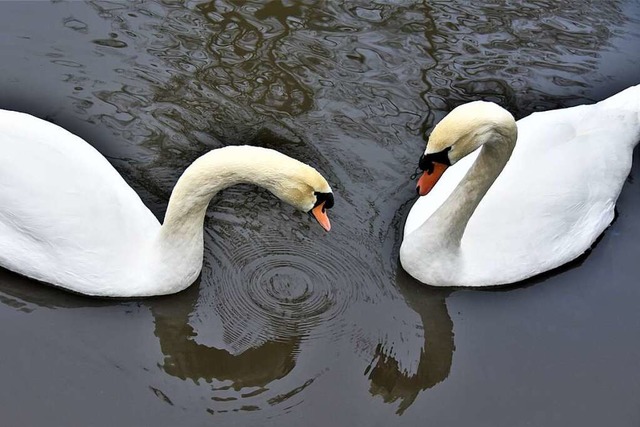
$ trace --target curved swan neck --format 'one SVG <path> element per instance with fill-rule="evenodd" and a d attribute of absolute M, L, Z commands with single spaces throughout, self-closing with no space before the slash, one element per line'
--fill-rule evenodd
<path fill-rule="evenodd" d="M 463 179 L 447 199 L 429 219 L 420 227 L 421 231 L 429 234 L 432 241 L 452 247 L 458 247 L 468 223 L 475 210 L 508 161 L 515 146 L 516 140 L 515 135 L 503 134 L 495 132 L 482 147 L 479 156 Z"/>
<path fill-rule="evenodd" d="M 312 167 L 271 149 L 248 146 L 230 146 L 209 152 L 196 160 L 185 171 L 176 184 L 170 198 L 164 221 L 154 239 L 150 241 L 149 250 L 145 253 L 146 268 L 154 272 L 144 284 L 145 289 L 139 289 L 137 294 L 154 295 L 174 293 L 184 289 L 196 280 L 202 269 L 204 246 L 204 219 L 209 202 L 222 189 L 239 183 L 252 183 L 267 189 L 280 199 L 302 210 L 311 209 L 315 198 L 314 191 L 331 191 L 325 179 Z"/>
<path fill-rule="evenodd" d="M 270 183 L 275 170 L 280 166 L 274 159 L 273 150 L 247 146 L 230 146 L 212 151 L 200 157 L 189 166 L 178 180 L 171 195 L 163 224 L 150 252 L 150 268 L 156 273 L 148 284 L 150 295 L 174 293 L 184 289 L 196 280 L 202 268 L 204 245 L 204 219 L 209 202 L 221 190 L 232 185 L 242 183 L 254 183 L 270 189 Z M 287 161 L 280 159 L 282 164 Z"/>
<path fill-rule="evenodd" d="M 211 199 L 220 191 L 228 187 L 242 183 L 253 183 L 268 188 L 271 179 L 278 169 L 279 164 L 265 161 L 265 157 L 271 150 L 256 147 L 244 146 L 230 146 L 209 152 L 194 161 L 184 172 L 176 184 L 170 198 L 161 231 L 161 235 L 165 238 L 178 234 L 183 239 L 186 232 L 193 231 L 202 233 L 205 214 Z"/>

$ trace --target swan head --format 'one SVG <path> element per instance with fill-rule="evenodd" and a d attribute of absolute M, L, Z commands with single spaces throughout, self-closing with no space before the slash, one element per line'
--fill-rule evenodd
<path fill-rule="evenodd" d="M 497 137 L 515 140 L 517 135 L 517 128 L 515 119 L 508 111 L 493 102 L 479 101 L 474 101 L 455 108 L 436 125 L 430 136 L 424 153 L 420 158 L 419 167 L 423 172 L 417 183 L 417 191 L 420 196 L 426 195 L 435 185 L 447 168 L 488 142 L 493 140 Z"/>
<path fill-rule="evenodd" d="M 327 232 L 332 228 L 328 216 L 328 210 L 334 206 L 334 198 L 332 190 L 325 178 L 314 168 L 291 158 L 292 162 L 278 162 L 277 173 L 273 175 L 266 186 L 275 196 L 296 208 L 313 216 Z"/>

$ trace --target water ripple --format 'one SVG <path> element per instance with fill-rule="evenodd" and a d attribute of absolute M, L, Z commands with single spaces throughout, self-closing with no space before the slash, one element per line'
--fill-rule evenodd
<path fill-rule="evenodd" d="M 328 339 L 333 341 L 353 332 L 344 315 L 345 311 L 367 298 L 374 298 L 380 291 L 380 279 L 373 274 L 370 267 L 355 253 L 339 249 L 340 245 L 330 240 L 312 240 L 296 235 L 293 242 L 288 242 L 279 234 L 263 230 L 258 237 L 245 231 L 245 238 L 225 239 L 223 235 L 215 241 L 211 256 L 216 258 L 208 294 L 216 294 L 213 303 L 224 327 L 224 340 L 236 353 L 268 341 L 288 340 L 293 337 L 300 337 L 304 340 Z"/>

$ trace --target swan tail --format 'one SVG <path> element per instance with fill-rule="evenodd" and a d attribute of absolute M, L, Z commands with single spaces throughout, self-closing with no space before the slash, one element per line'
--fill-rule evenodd
<path fill-rule="evenodd" d="M 640 84 L 628 88 L 604 100 L 596 105 L 601 106 L 607 111 L 610 111 L 615 119 L 620 122 L 621 125 L 629 128 L 629 142 L 632 147 L 636 146 L 640 140 Z"/>

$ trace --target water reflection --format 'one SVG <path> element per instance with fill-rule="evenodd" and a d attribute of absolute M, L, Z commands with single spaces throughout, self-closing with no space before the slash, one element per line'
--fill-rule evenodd
<path fill-rule="evenodd" d="M 144 304 L 149 307 L 154 318 L 155 330 L 164 359 L 161 368 L 168 374 L 184 380 L 191 380 L 197 383 L 211 383 L 211 400 L 222 402 L 232 402 L 241 399 L 256 399 L 269 390 L 266 385 L 289 374 L 294 367 L 301 336 L 290 336 L 271 341 L 266 341 L 237 354 L 232 354 L 227 350 L 201 344 L 196 341 L 198 335 L 190 323 L 200 291 L 200 284 L 196 283 L 179 294 L 145 300 Z M 28 314 L 39 308 L 55 309 L 122 308 L 121 310 L 110 310 L 112 316 L 121 316 L 133 305 L 140 305 L 136 300 L 103 300 L 77 295 L 42 284 L 0 268 L 0 304 Z M 314 381 L 312 377 L 298 387 L 283 393 L 267 393 L 269 404 L 274 405 L 294 396 Z M 153 391 L 173 406 L 171 399 L 161 390 L 150 386 Z M 248 405 L 252 408 L 259 409 L 259 405 Z M 62 330 L 56 332 L 63 335 L 66 331 Z"/>
<path fill-rule="evenodd" d="M 189 317 L 194 312 L 200 289 L 199 283 L 172 297 L 153 300 L 150 305 L 155 321 L 155 333 L 159 340 L 162 352 L 165 357 L 162 367 L 169 374 L 179 378 L 210 382 L 214 380 L 230 382 L 229 386 L 237 390 L 249 387 L 258 387 L 262 388 L 274 380 L 282 378 L 292 370 L 295 364 L 295 355 L 299 346 L 300 337 L 291 337 L 276 341 L 268 341 L 235 355 L 226 350 L 197 343 L 194 339 L 197 335 L 189 321 Z"/>
<path fill-rule="evenodd" d="M 308 111 L 312 106 L 313 92 L 274 58 L 273 62 L 264 60 L 284 38 L 288 37 L 291 26 L 298 26 L 305 21 L 302 6 L 295 4 L 286 7 L 280 1 L 268 2 L 263 5 L 250 3 L 238 6 L 226 1 L 213 1 L 196 6 L 210 23 L 212 34 L 207 38 L 206 45 L 210 60 L 202 69 L 198 70 L 198 79 L 214 87 L 227 97 L 238 98 L 242 103 L 246 103 L 263 112 L 276 111 L 295 115 Z"/>
<path fill-rule="evenodd" d="M 25 41 L 5 64 L 18 64 L 26 51 L 44 62 L 33 81 L 44 79 L 64 95 L 47 102 L 38 92 L 31 102 L 20 85 L 17 96 L 1 98 L 4 107 L 43 112 L 85 137 L 111 160 L 158 217 L 162 217 L 171 188 L 184 168 L 203 152 L 223 145 L 247 143 L 275 148 L 315 166 L 328 178 L 337 194 L 332 233 L 326 235 L 306 217 L 275 201 L 267 192 L 237 186 L 218 196 L 207 217 L 205 264 L 201 281 L 181 294 L 140 303 L 152 313 L 151 340 L 159 342 L 160 377 L 190 388 L 183 392 L 152 386 L 155 394 L 173 404 L 193 392 L 207 402 L 208 412 L 277 408 L 293 417 L 293 405 L 305 401 L 305 413 L 318 414 L 326 408 L 321 393 L 349 387 L 349 398 L 333 404 L 351 408 L 367 405 L 366 399 L 394 404 L 369 405 L 372 418 L 395 412 L 409 423 L 421 397 L 435 395 L 452 368 L 454 325 L 447 311 L 448 292 L 423 287 L 397 268 L 397 250 L 403 221 L 398 220 L 415 191 L 408 177 L 435 121 L 454 106 L 479 97 L 498 101 L 520 116 L 531 111 L 586 101 L 591 87 L 607 79 L 597 72 L 602 55 L 627 19 L 624 1 L 603 3 L 531 1 L 526 3 L 441 1 L 366 2 L 216 1 L 89 2 L 95 21 L 71 11 L 58 20 L 64 38 L 53 32 L 46 39 L 65 42 Z M 38 308 L 121 308 L 135 303 L 96 301 L 54 290 L 0 270 L 0 302 L 5 309 L 29 312 Z M 329 384 L 318 380 L 325 372 L 342 369 L 354 373 Z M 27 74 L 40 68 L 25 63 L 19 72 Z M 355 391 L 355 376 L 367 385 Z M 73 105 L 63 113 L 60 105 Z"/>
<path fill-rule="evenodd" d="M 628 18 L 623 11 L 624 2 L 616 1 L 592 4 L 579 1 L 555 2 L 538 0 L 520 4 L 505 1 L 476 3 L 435 1 L 430 3 L 435 26 L 430 32 L 435 63 L 424 71 L 424 80 L 427 85 L 423 93 L 424 100 L 431 109 L 444 113 L 464 102 L 481 98 L 495 101 L 507 107 L 519 117 L 536 110 L 544 110 L 588 101 L 586 94 L 596 78 L 593 74 L 599 67 L 601 52 L 607 48 L 610 40 Z M 433 126 L 435 120 L 429 120 L 422 125 L 425 130 Z"/>
<path fill-rule="evenodd" d="M 55 288 L 51 286 L 17 274 L 0 267 L 0 303 L 20 311 L 27 313 L 33 312 L 38 307 L 54 308 L 102 307 L 114 304 L 107 300 L 94 299 Z"/>
<path fill-rule="evenodd" d="M 381 396 L 385 402 L 390 403 L 400 400 L 396 413 L 402 415 L 407 408 L 412 405 L 420 392 L 430 388 L 445 380 L 449 374 L 455 347 L 454 343 L 453 324 L 446 307 L 446 298 L 451 294 L 450 290 L 433 288 L 422 286 L 398 266 L 396 282 L 410 308 L 420 315 L 424 343 L 420 352 L 417 367 L 414 372 L 409 372 L 381 345 L 377 345 L 373 360 L 365 372 L 371 383 L 370 391 L 372 395 Z"/>

